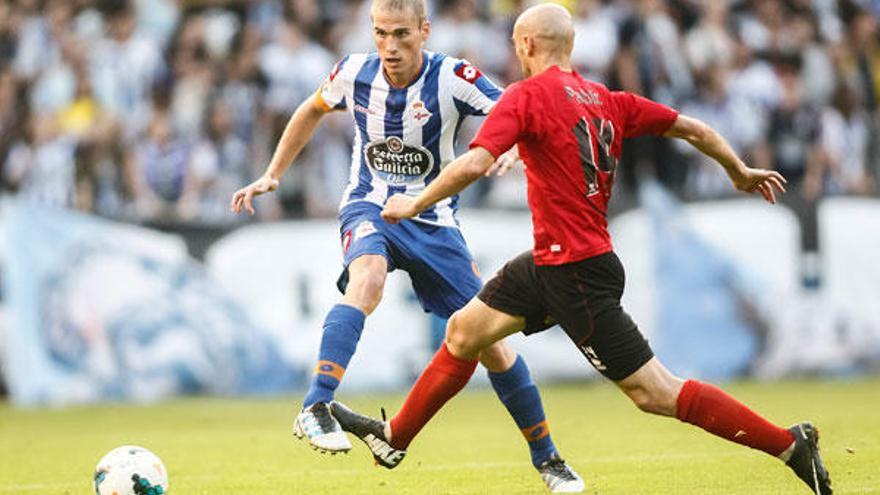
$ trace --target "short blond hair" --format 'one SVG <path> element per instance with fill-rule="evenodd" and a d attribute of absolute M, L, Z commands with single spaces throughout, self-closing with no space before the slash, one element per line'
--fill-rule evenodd
<path fill-rule="evenodd" d="M 398 12 L 403 11 L 407 11 L 413 13 L 421 23 L 423 21 L 427 18 L 427 5 L 425 0 L 373 0 L 372 9 L 380 8 Z"/>

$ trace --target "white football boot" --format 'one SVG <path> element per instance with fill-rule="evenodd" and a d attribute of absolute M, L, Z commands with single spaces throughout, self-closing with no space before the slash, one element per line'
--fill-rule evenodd
<path fill-rule="evenodd" d="M 294 427 L 294 435 L 298 438 L 306 437 L 312 448 L 322 453 L 335 454 L 339 452 L 347 452 L 352 448 L 352 444 L 336 419 L 331 413 L 327 403 L 323 402 L 317 402 L 302 410 L 295 420 Z"/>
<path fill-rule="evenodd" d="M 583 480 L 558 454 L 554 454 L 548 460 L 543 462 L 538 468 L 538 472 L 545 483 L 552 493 L 582 493 L 585 489 L 585 484 Z"/>

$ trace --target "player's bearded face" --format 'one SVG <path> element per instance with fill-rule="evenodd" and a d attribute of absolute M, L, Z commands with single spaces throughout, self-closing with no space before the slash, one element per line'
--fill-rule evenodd
<path fill-rule="evenodd" d="M 419 18 L 416 14 L 405 11 L 390 11 L 378 9 L 374 9 L 372 13 L 374 39 L 386 74 L 397 84 L 405 84 L 415 77 L 421 67 L 421 51 L 430 31 L 429 21 Z"/>

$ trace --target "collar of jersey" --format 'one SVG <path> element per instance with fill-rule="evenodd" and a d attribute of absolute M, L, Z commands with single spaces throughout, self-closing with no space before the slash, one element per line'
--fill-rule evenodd
<path fill-rule="evenodd" d="M 416 77 L 411 80 L 410 82 L 403 86 L 395 86 L 388 78 L 384 70 L 384 67 L 380 67 L 383 77 L 386 82 L 390 88 L 395 89 L 405 89 L 410 87 L 420 80 L 424 74 L 429 63 L 429 54 L 426 50 L 422 50 L 422 54 L 423 58 L 421 67 Z M 381 66 L 381 60 L 380 63 Z"/>

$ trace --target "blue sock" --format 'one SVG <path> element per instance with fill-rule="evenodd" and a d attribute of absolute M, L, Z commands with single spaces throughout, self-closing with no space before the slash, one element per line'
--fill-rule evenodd
<path fill-rule="evenodd" d="M 365 315 L 360 309 L 344 304 L 336 304 L 328 313 L 324 322 L 318 362 L 315 369 L 315 374 L 310 387 L 305 397 L 303 407 L 305 408 L 317 402 L 330 402 L 355 351 L 364 326 Z"/>
<path fill-rule="evenodd" d="M 555 453 L 556 449 L 551 438 L 546 420 L 540 395 L 537 386 L 532 382 L 528 367 L 522 357 L 518 355 L 515 363 L 509 370 L 499 373 L 488 372 L 492 386 L 500 400 L 505 406 L 527 440 L 533 465 L 537 467 Z"/>

